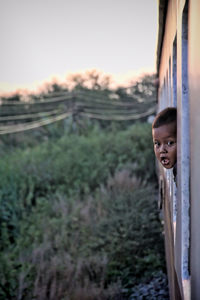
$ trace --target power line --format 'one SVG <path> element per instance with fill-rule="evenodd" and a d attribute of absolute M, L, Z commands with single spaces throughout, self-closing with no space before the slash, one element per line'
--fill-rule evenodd
<path fill-rule="evenodd" d="M 106 107 L 102 108 L 93 108 L 81 107 L 83 108 L 78 111 L 82 112 L 91 113 L 108 114 L 112 115 L 116 114 L 117 115 L 121 114 L 122 115 L 126 114 L 128 115 L 133 114 L 131 115 L 136 114 L 140 112 L 137 110 L 128 110 L 124 109 L 124 110 L 105 108 Z"/>
<path fill-rule="evenodd" d="M 57 121 L 62 120 L 72 115 L 72 112 L 67 112 L 65 113 L 51 118 L 45 119 L 47 120 L 42 120 L 38 122 L 34 121 L 34 122 L 20 124 L 16 125 L 4 126 L 0 127 L 0 135 L 5 134 L 11 133 L 15 133 L 18 132 L 32 129 L 40 127 L 46 125 L 50 124 Z"/>
<path fill-rule="evenodd" d="M 54 110 L 49 112 L 45 112 L 29 114 L 18 115 L 6 116 L 0 116 L 0 122 L 5 121 L 13 121 L 17 120 L 30 119 L 30 118 L 32 119 L 37 118 L 44 117 L 59 113 L 61 111 L 58 109 L 56 110 Z"/>
<path fill-rule="evenodd" d="M 116 116 L 110 115 L 112 116 L 107 116 L 98 114 L 90 113 L 80 112 L 80 116 L 81 114 L 82 116 L 95 119 L 108 120 L 112 121 L 113 120 L 119 121 L 130 120 L 136 120 L 141 118 L 144 117 L 148 116 L 154 113 L 155 113 L 155 108 L 151 109 L 150 109 L 146 112 L 139 114 L 132 115 L 128 116 L 119 116 L 121 115 Z"/>
<path fill-rule="evenodd" d="M 24 106 L 28 107 L 29 105 L 34 106 L 49 104 L 50 104 L 67 101 L 70 100 L 75 100 L 79 98 L 80 100 L 88 102 L 91 102 L 89 99 L 91 99 L 93 103 L 97 103 L 109 105 L 126 106 L 133 106 L 135 105 L 135 101 L 140 102 L 142 99 L 138 97 L 134 96 L 133 100 L 125 101 L 119 101 L 118 99 L 114 100 L 109 97 L 109 94 L 105 95 L 97 96 L 95 93 L 91 94 L 85 91 L 75 91 L 77 92 L 67 93 L 63 95 L 55 97 L 43 97 L 38 100 L 32 101 L 34 100 L 23 102 L 19 101 L 15 101 L 1 100 L 0 102 L 0 106 L 1 108 L 5 108 L 7 106 Z"/>
<path fill-rule="evenodd" d="M 144 103 L 140 104 L 138 100 L 128 101 L 114 100 L 109 98 L 109 94 L 98 96 L 94 93 L 93 94 L 81 91 L 71 93 L 57 94 L 52 97 L 41 98 L 40 101 L 20 102 L 1 101 L 0 107 L 2 115 L 0 117 L 0 122 L 13 122 L 21 120 L 41 119 L 34 121 L 27 121 L 26 123 L 8 124 L 0 127 L 0 134 L 14 133 L 40 127 L 66 118 L 74 114 L 77 114 L 84 117 L 102 120 L 114 120 L 118 121 L 135 120 L 148 116 L 155 113 L 155 106 L 142 113 L 138 113 L 142 104 L 144 109 Z M 20 107 L 24 110 L 21 114 L 16 114 Z M 47 110 L 45 111 L 37 111 L 41 106 Z M 36 109 L 34 112 L 30 113 L 31 109 Z M 61 108 L 66 112 L 61 113 Z M 11 115 L 11 109 L 15 114 Z M 145 102 L 149 108 L 149 103 Z M 59 105 L 59 109 L 55 109 Z M 65 102 L 65 101 L 67 101 L 67 106 Z M 151 105 L 152 101 L 150 101 Z"/>
<path fill-rule="evenodd" d="M 1 98 L 0 103 L 0 107 L 2 106 L 6 106 L 6 105 L 10 106 L 12 105 L 21 106 L 26 105 L 24 106 L 39 104 L 45 104 L 55 102 L 57 102 L 69 100 L 72 98 L 72 95 L 68 93 L 65 94 L 59 97 L 53 97 L 49 99 L 44 97 L 43 97 L 38 100 L 32 101 L 34 100 L 28 101 L 23 101 L 25 102 L 20 101 L 16 101 L 2 100 Z"/>

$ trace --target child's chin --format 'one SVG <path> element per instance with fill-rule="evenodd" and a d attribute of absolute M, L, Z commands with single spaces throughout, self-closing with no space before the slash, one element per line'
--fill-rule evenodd
<path fill-rule="evenodd" d="M 164 168 L 168 169 L 172 169 L 175 165 L 176 164 L 172 164 L 164 165 L 162 164 Z"/>
<path fill-rule="evenodd" d="M 171 163 L 165 164 L 164 165 L 161 161 L 162 166 L 166 169 L 169 169 L 173 168 L 174 165 L 170 164 Z"/>
<path fill-rule="evenodd" d="M 173 168 L 173 166 L 171 166 L 163 165 L 164 168 L 169 169 Z"/>

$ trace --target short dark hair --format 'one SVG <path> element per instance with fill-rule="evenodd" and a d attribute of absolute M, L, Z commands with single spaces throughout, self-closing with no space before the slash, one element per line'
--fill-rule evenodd
<path fill-rule="evenodd" d="M 176 124 L 177 120 L 177 111 L 176 107 L 168 107 L 158 113 L 155 118 L 152 124 L 152 128 L 157 128 L 162 126 L 165 125 L 175 122 Z"/>

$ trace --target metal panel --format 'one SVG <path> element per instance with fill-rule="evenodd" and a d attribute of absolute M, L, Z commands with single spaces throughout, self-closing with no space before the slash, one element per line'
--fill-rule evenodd
<path fill-rule="evenodd" d="M 200 0 L 194 0 L 189 2 L 189 22 L 188 45 L 189 43 L 188 52 L 189 83 L 190 113 L 190 119 L 191 127 L 190 125 L 191 145 L 191 177 L 190 181 L 191 195 L 191 298 L 195 300 L 200 299 L 200 236 L 199 232 L 200 224 L 200 36 L 199 32 L 200 24 Z"/>

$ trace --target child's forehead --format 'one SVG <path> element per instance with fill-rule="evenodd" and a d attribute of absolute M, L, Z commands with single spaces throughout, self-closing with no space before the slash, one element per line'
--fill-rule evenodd
<path fill-rule="evenodd" d="M 173 123 L 165 124 L 156 128 L 154 128 L 152 129 L 152 133 L 154 138 L 165 138 L 174 137 L 172 138 L 176 137 L 176 124 L 174 121 Z"/>

